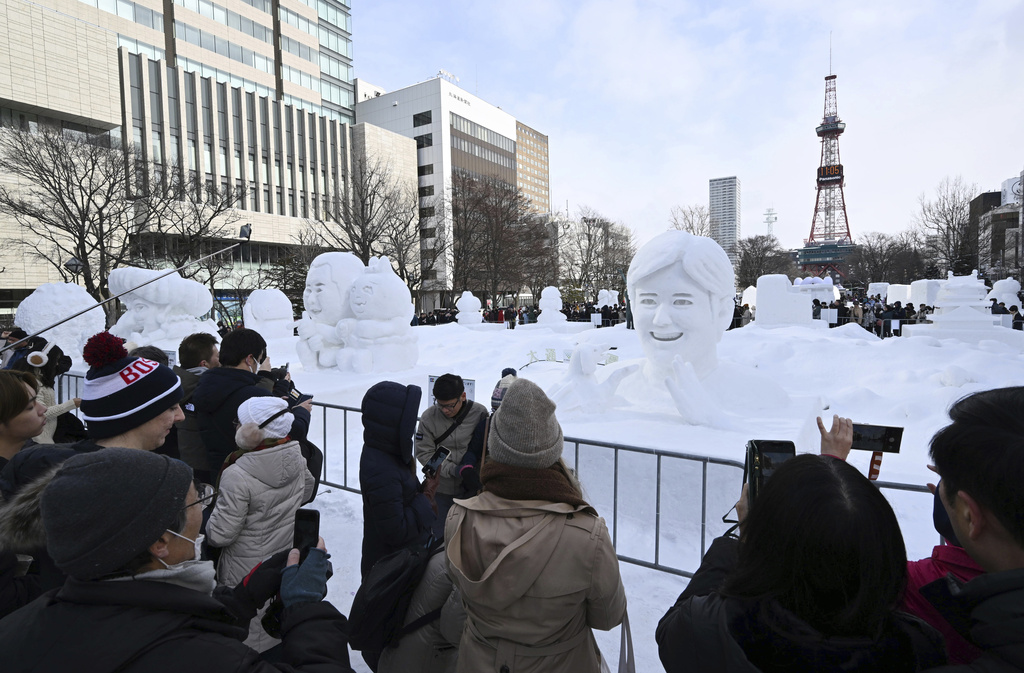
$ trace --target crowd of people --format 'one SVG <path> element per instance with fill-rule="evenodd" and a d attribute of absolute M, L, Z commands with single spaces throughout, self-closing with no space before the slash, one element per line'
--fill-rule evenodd
<path fill-rule="evenodd" d="M 296 513 L 315 500 L 323 455 L 307 440 L 311 403 L 296 395 L 287 368 L 274 369 L 260 334 L 242 327 L 222 337 L 196 334 L 181 341 L 176 368 L 169 368 L 158 349 L 128 349 L 106 331 L 90 338 L 83 353 L 89 368 L 79 398 L 71 400 L 85 422 L 83 438 L 59 443 L 47 434 L 54 379 L 63 366 L 57 348 L 37 341 L 21 358 L 32 368 L 0 371 L 0 658 L 6 671 L 224 671 L 350 671 L 349 637 L 356 625 L 325 600 L 331 567 L 325 541 L 293 549 Z M 951 408 L 950 421 L 931 440 L 935 528 L 945 541 L 927 559 L 909 560 L 895 513 L 873 483 L 846 462 L 854 436 L 850 420 L 834 416 L 830 429 L 819 419 L 821 454 L 796 456 L 777 467 L 752 502 L 745 485 L 737 503 L 738 535 L 715 539 L 693 578 L 659 623 L 655 640 L 665 671 L 823 671 L 1024 670 L 1024 494 L 1024 387 L 972 393 Z M 555 405 L 540 387 L 508 367 L 493 389 L 489 406 L 468 399 L 462 378 L 450 372 L 433 381 L 431 402 L 420 416 L 421 388 L 383 380 L 367 389 L 361 404 L 364 443 L 358 472 L 364 512 L 359 573 L 364 592 L 396 553 L 413 549 L 426 560 L 389 618 L 398 621 L 381 646 L 363 647 L 360 655 L 374 672 L 607 671 L 593 632 L 628 624 L 625 589 L 608 529 L 562 456 L 564 440 Z"/>

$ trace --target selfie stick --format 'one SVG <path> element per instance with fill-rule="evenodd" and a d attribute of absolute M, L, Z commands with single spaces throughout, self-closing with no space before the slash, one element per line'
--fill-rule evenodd
<path fill-rule="evenodd" d="M 207 259 L 220 255 L 240 245 L 241 242 L 187 263 L 177 268 L 168 271 L 154 278 L 80 311 L 55 323 L 0 349 L 1 354 L 33 338 L 81 315 L 89 311 L 115 300 L 140 288 Z"/>
<path fill-rule="evenodd" d="M 868 476 L 869 480 L 874 481 L 878 479 L 880 472 L 880 468 L 883 456 L 883 452 L 879 451 L 874 451 L 872 455 Z"/>

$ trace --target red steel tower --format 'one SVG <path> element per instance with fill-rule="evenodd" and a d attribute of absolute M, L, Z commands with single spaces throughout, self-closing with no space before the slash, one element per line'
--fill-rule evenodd
<path fill-rule="evenodd" d="M 815 275 L 822 275 L 830 271 L 843 275 L 838 266 L 844 256 L 852 247 L 852 238 L 848 223 L 844 192 L 844 173 L 839 150 L 839 137 L 845 130 L 846 124 L 839 119 L 837 110 L 836 75 L 831 74 L 825 78 L 825 97 L 823 121 L 815 130 L 821 140 L 821 159 L 817 174 L 817 193 L 810 234 L 800 255 L 800 260 L 804 270 Z"/>

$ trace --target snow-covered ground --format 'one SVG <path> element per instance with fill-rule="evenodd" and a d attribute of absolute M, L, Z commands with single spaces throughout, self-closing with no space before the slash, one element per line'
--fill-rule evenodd
<path fill-rule="evenodd" d="M 566 436 L 742 461 L 747 439 L 792 439 L 800 451 L 817 451 L 816 415 L 838 413 L 859 422 L 905 427 L 902 452 L 884 457 L 881 480 L 924 485 L 931 477 L 926 467 L 928 440 L 946 421 L 946 410 L 953 401 L 973 391 L 1024 383 L 1024 355 L 1001 343 L 989 340 L 976 345 L 922 338 L 877 339 L 855 325 L 834 329 L 787 328 L 763 329 L 753 325 L 726 333 L 718 349 L 722 364 L 753 375 L 736 381 L 737 399 L 769 394 L 766 379 L 778 384 L 791 399 L 777 411 L 729 409 L 740 421 L 731 431 L 684 425 L 674 414 L 648 409 L 644 399 L 623 400 L 622 406 L 598 413 L 558 411 Z M 486 324 L 470 328 L 454 324 L 415 328 L 421 357 L 415 369 L 383 375 L 301 371 L 291 338 L 271 342 L 270 355 L 275 366 L 289 361 L 297 387 L 321 402 L 357 408 L 366 389 L 381 379 L 424 387 L 423 410 L 429 402 L 428 376 L 451 372 L 476 381 L 476 399 L 486 404 L 502 369 L 511 365 L 549 391 L 568 370 L 565 363 L 544 361 L 551 348 L 558 361 L 580 341 L 595 341 L 615 346 L 620 362 L 642 357 L 637 335 L 620 327 L 597 330 L 570 325 L 556 330 L 535 325 L 508 330 Z M 701 464 L 665 459 L 662 464 L 660 561 L 693 571 L 700 559 Z M 618 552 L 653 561 L 657 464 L 654 456 L 622 453 L 619 458 Z M 321 509 L 324 536 L 333 555 L 336 573 L 330 584 L 330 599 L 346 612 L 357 588 L 361 532 L 361 506 L 357 495 L 325 487 L 315 504 Z M 628 596 L 638 671 L 661 671 L 653 635 L 657 622 L 686 584 L 680 577 L 623 563 L 621 569 Z M 341 411 L 330 410 L 327 417 L 328 478 L 336 483 L 345 480 L 344 437 L 348 437 L 347 483 L 356 488 L 361 429 L 358 414 L 348 414 L 346 430 Z M 897 511 L 911 558 L 926 556 L 938 539 L 931 526 L 931 496 L 885 490 Z M 612 525 L 613 451 L 583 445 L 580 450 L 580 474 L 588 498 Z M 718 521 L 739 494 L 740 472 L 735 468 L 710 466 L 707 477 L 709 535 L 725 528 Z M 619 648 L 619 630 L 597 636 L 603 652 L 614 662 Z M 312 439 L 323 443 L 324 418 L 318 410 Z M 866 473 L 870 456 L 854 454 L 849 461 Z M 352 659 L 358 670 L 362 663 L 357 653 Z"/>
<path fill-rule="evenodd" d="M 884 456 L 880 480 L 923 485 L 933 477 L 926 468 L 928 440 L 946 421 L 946 410 L 954 401 L 971 392 L 1024 383 L 1024 354 L 1002 343 L 988 340 L 975 345 L 922 337 L 879 340 L 856 326 L 828 329 L 800 327 L 765 329 L 753 325 L 726 332 L 718 350 L 722 370 L 733 372 L 724 389 L 736 392 L 725 405 L 733 420 L 729 431 L 689 425 L 653 402 L 655 395 L 642 390 L 613 408 L 595 413 L 560 408 L 557 413 L 566 436 L 742 462 L 747 439 L 792 439 L 800 451 L 817 451 L 816 415 L 841 414 L 858 422 L 905 427 L 901 454 Z M 295 351 L 296 338 L 271 340 L 269 350 L 274 366 L 288 362 L 297 388 L 315 395 L 315 402 L 358 408 L 364 392 L 377 381 L 388 379 L 425 388 L 421 411 L 429 404 L 428 376 L 452 372 L 476 382 L 475 398 L 486 405 L 503 368 L 512 366 L 550 392 L 567 373 L 566 355 L 580 341 L 612 345 L 620 363 L 598 368 L 597 378 L 642 356 L 637 334 L 620 327 L 598 330 L 570 323 L 552 328 L 534 325 L 508 330 L 495 325 L 418 327 L 412 330 L 419 340 L 419 361 L 414 369 L 386 374 L 357 375 L 332 371 L 303 372 Z M 664 458 L 661 465 L 661 535 L 655 542 L 658 484 L 656 456 L 620 452 L 616 485 L 614 451 L 582 444 L 578 468 L 587 498 L 617 532 L 618 553 L 653 562 L 657 543 L 660 563 L 692 571 L 699 565 L 701 550 L 701 488 L 705 478 L 700 463 Z M 322 532 L 333 557 L 335 574 L 329 585 L 329 599 L 347 613 L 358 584 L 362 529 L 360 496 L 325 486 L 314 504 L 322 512 Z M 622 562 L 621 570 L 628 597 L 638 671 L 662 671 L 653 634 L 658 621 L 685 585 L 684 578 Z M 327 480 L 358 488 L 358 464 L 362 430 L 358 413 L 316 408 L 311 439 L 327 449 Z M 910 559 L 926 556 L 938 538 L 931 525 L 931 496 L 885 490 L 899 517 Z M 727 527 L 719 521 L 740 493 L 740 469 L 710 465 L 707 472 L 707 542 Z M 614 664 L 618 656 L 619 632 L 598 633 L 600 648 Z M 856 451 L 849 461 L 866 473 L 870 456 Z M 355 670 L 366 670 L 357 652 L 352 654 Z M 612 504 L 616 486 L 619 498 L 616 523 Z M 568 444 L 564 456 L 572 464 L 575 452 Z"/>

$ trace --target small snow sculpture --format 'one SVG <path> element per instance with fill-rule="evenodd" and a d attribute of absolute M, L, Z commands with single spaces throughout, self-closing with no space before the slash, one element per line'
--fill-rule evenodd
<path fill-rule="evenodd" d="M 770 274 L 759 277 L 757 281 L 757 325 L 764 328 L 797 325 L 812 326 L 814 322 L 812 312 L 812 298 L 802 293 L 803 286 L 792 285 L 785 274 Z"/>
<path fill-rule="evenodd" d="M 619 304 L 618 292 L 608 289 L 599 291 L 597 307 L 600 308 L 607 306 L 613 307 Z"/>
<path fill-rule="evenodd" d="M 639 369 L 640 365 L 631 365 L 614 370 L 605 381 L 599 383 L 595 375 L 597 368 L 604 360 L 610 345 L 602 343 L 580 343 L 575 348 L 571 356 L 567 373 L 548 393 L 552 401 L 563 411 L 578 409 L 586 413 L 604 413 L 612 401 L 621 380 Z"/>
<path fill-rule="evenodd" d="M 543 288 L 538 305 L 541 311 L 537 318 L 538 324 L 554 324 L 566 322 L 567 316 L 561 312 L 562 306 L 562 300 L 560 292 L 557 287 L 551 286 Z"/>
<path fill-rule="evenodd" d="M 266 339 L 271 339 L 292 337 L 294 329 L 294 321 L 291 303 L 286 295 L 278 289 L 258 289 L 251 292 L 243 307 L 243 318 L 245 326 L 258 332 Z"/>
<path fill-rule="evenodd" d="M 1003 303 L 1007 309 L 1015 305 L 1020 308 L 1020 301 L 1017 296 L 1021 289 L 1021 283 L 1012 278 L 1006 278 L 995 282 L 992 287 L 992 289 L 985 298 L 989 303 L 993 299 Z"/>
<path fill-rule="evenodd" d="M 481 301 L 468 291 L 464 291 L 460 297 L 456 302 L 456 307 L 458 311 L 457 318 L 458 323 L 464 325 L 481 323 L 483 320 Z"/>
<path fill-rule="evenodd" d="M 297 351 L 306 368 L 323 368 L 334 367 L 359 373 L 394 371 L 413 367 L 418 359 L 418 347 L 410 322 L 414 310 L 409 289 L 395 273 L 387 257 L 371 258 L 369 265 L 364 269 L 358 259 L 346 253 L 327 253 L 315 259 L 308 276 L 304 300 L 306 311 L 299 325 L 300 342 Z M 342 285 L 346 276 L 358 269 L 358 273 L 346 285 Z"/>
<path fill-rule="evenodd" d="M 931 337 L 937 339 L 953 339 L 976 344 L 984 340 L 999 341 L 1018 349 L 1024 348 L 1024 333 L 1001 326 L 999 314 L 994 316 L 989 311 L 990 304 L 985 300 L 986 290 L 984 283 L 977 277 L 977 270 L 968 276 L 955 276 L 950 272 L 935 301 L 936 312 L 929 316 L 929 322 L 903 326 L 903 335 L 910 337 Z"/>
<path fill-rule="evenodd" d="M 40 286 L 21 302 L 17 309 L 15 323 L 29 334 L 33 334 L 90 306 L 96 306 L 97 302 L 83 287 L 69 283 L 48 283 Z M 55 343 L 68 355 L 74 359 L 80 358 L 86 341 L 93 335 L 105 329 L 105 315 L 103 309 L 95 308 L 40 335 L 49 342 Z"/>
<path fill-rule="evenodd" d="M 199 282 L 182 278 L 179 274 L 173 273 L 142 287 L 137 286 L 167 273 L 166 271 L 124 267 L 113 270 L 109 275 L 108 284 L 111 293 L 116 295 L 131 290 L 120 299 L 127 311 L 109 331 L 114 335 L 133 342 L 137 345 L 156 345 L 176 350 L 182 338 L 201 331 L 217 335 L 216 323 L 197 319 L 211 310 L 214 301 L 210 291 Z"/>
<path fill-rule="evenodd" d="M 352 283 L 366 268 L 353 253 L 329 252 L 315 258 L 308 271 L 303 296 L 304 311 L 298 324 L 299 342 L 296 347 L 298 356 L 306 370 L 335 367 L 337 350 L 344 346 L 344 338 L 336 331 L 342 320 L 353 317 L 349 305 L 349 293 Z"/>

